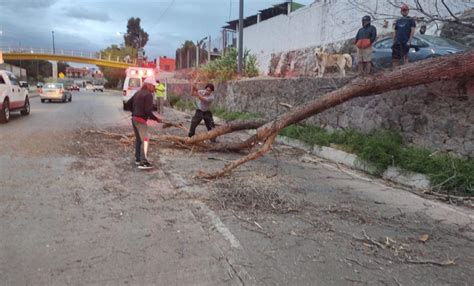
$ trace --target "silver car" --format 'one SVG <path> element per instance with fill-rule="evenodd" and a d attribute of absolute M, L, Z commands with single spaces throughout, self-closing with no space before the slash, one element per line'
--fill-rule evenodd
<path fill-rule="evenodd" d="M 48 83 L 44 85 L 40 94 L 40 98 L 42 103 L 43 103 L 47 100 L 52 101 L 58 101 L 67 102 L 67 101 L 71 102 L 72 100 L 72 93 L 66 90 L 65 89 L 63 84 L 61 83 Z"/>

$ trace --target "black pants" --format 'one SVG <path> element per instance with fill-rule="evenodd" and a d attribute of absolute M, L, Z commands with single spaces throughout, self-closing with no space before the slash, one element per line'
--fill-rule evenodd
<path fill-rule="evenodd" d="M 398 60 L 402 59 L 406 56 L 408 55 L 410 47 L 406 44 L 397 43 L 392 46 L 392 59 Z"/>
<path fill-rule="evenodd" d="M 148 132 L 148 128 L 146 124 L 138 122 L 133 119 L 132 120 L 132 124 L 135 136 L 135 160 L 138 162 L 146 162 L 147 160 L 147 147 L 146 145 L 148 141 Z"/>
<path fill-rule="evenodd" d="M 194 136 L 195 132 L 195 131 L 197 127 L 203 119 L 208 130 L 208 131 L 214 128 L 216 126 L 215 125 L 211 111 L 202 111 L 198 109 L 197 109 L 191 121 L 191 125 L 189 133 L 189 137 L 190 137 Z"/>

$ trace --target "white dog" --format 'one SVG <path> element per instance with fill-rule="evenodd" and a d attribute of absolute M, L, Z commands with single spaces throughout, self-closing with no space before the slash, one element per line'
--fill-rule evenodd
<path fill-rule="evenodd" d="M 323 77 L 326 67 L 336 66 L 339 70 L 342 76 L 345 76 L 345 69 L 346 67 L 350 69 L 352 68 L 352 57 L 348 54 L 329 54 L 325 52 L 322 48 L 316 48 L 315 53 L 317 60 L 317 67 L 314 69 L 318 71 L 318 77 Z"/>

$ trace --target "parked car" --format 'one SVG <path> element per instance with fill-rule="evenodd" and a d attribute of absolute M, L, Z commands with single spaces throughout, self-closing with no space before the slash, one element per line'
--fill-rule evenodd
<path fill-rule="evenodd" d="M 93 85 L 92 87 L 92 91 L 94 92 L 98 91 L 103 92 L 104 90 L 104 86 L 102 85 Z"/>
<path fill-rule="evenodd" d="M 19 81 L 18 81 L 13 73 L 4 70 L 0 70 L 0 123 L 7 123 L 10 119 L 10 115 L 11 111 L 20 111 L 22 115 L 28 115 L 30 112 L 30 105 L 29 101 L 28 90 L 24 88 L 20 87 Z"/>
<path fill-rule="evenodd" d="M 45 83 L 39 82 L 37 82 L 36 87 L 38 88 L 42 88 L 44 84 Z"/>
<path fill-rule="evenodd" d="M 64 85 L 61 83 L 48 83 L 43 86 L 42 94 L 41 92 L 40 94 L 40 98 L 42 103 L 44 103 L 47 99 L 50 102 L 54 100 L 55 101 L 60 101 L 64 102 L 68 101 L 71 102 L 72 100 L 72 93 L 64 89 Z"/>
<path fill-rule="evenodd" d="M 412 40 L 412 47 L 409 52 L 409 61 L 411 62 L 447 55 L 454 53 L 461 52 L 467 49 L 467 47 L 450 39 L 428 35 L 415 35 Z M 372 61 L 376 69 L 380 69 L 387 68 L 392 66 L 392 49 L 393 41 L 391 37 L 376 41 L 373 45 L 373 50 Z"/>

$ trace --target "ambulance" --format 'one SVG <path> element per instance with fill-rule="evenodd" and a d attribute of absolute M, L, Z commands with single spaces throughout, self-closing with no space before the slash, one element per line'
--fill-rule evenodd
<path fill-rule="evenodd" d="M 131 67 L 126 69 L 126 76 L 123 87 L 123 109 L 127 111 L 126 104 L 135 93 L 137 91 L 141 88 L 143 82 L 147 77 L 151 77 L 155 78 L 155 70 L 152 68 L 135 67 Z"/>

